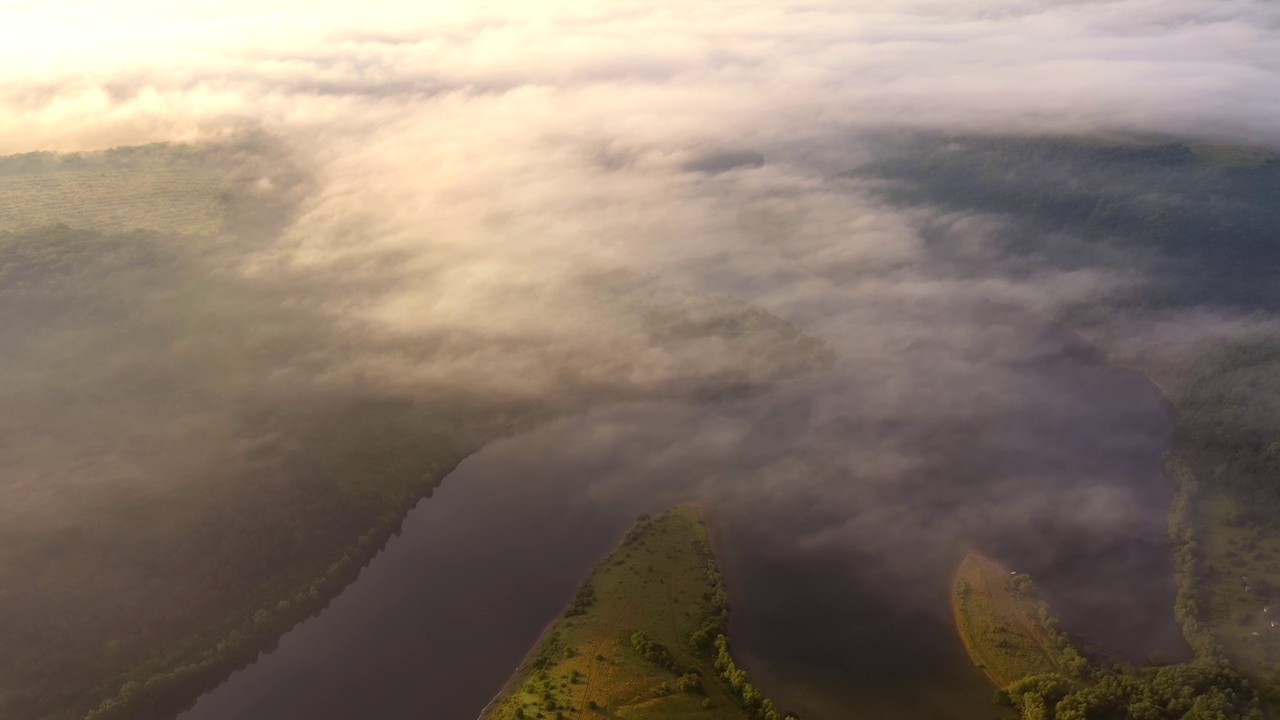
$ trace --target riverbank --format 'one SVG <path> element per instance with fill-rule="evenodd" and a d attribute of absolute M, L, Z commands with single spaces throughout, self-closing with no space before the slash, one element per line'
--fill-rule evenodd
<path fill-rule="evenodd" d="M 953 598 L 957 629 L 973 661 L 998 687 L 997 699 L 1017 709 L 1025 720 L 1050 717 L 1139 717 L 1166 720 L 1196 716 L 1244 720 L 1262 720 L 1258 697 L 1244 676 L 1213 658 L 1201 658 L 1188 663 L 1150 667 L 1092 665 L 1074 649 L 1043 601 L 1039 600 L 1029 577 L 1012 571 L 990 559 L 970 551 L 958 569 Z"/>
<path fill-rule="evenodd" d="M 273 648 L 296 625 L 324 609 L 396 535 L 409 511 L 468 455 L 496 439 L 525 431 L 552 418 L 644 398 L 708 401 L 713 397 L 747 395 L 828 362 L 822 344 L 749 308 L 723 301 L 702 313 L 715 319 L 735 309 L 755 324 L 722 342 L 745 346 L 739 355 L 759 362 L 749 370 L 729 362 L 712 377 L 673 373 L 670 381 L 614 387 L 566 386 L 544 397 L 508 401 L 442 389 L 432 397 L 398 397 L 361 392 L 304 402 L 291 395 L 255 397 L 227 423 L 245 422 L 243 438 L 181 490 L 176 482 L 151 495 L 118 493 L 103 498 L 96 512 L 57 541 L 58 561 L 42 571 L 40 583 L 12 583 L 0 635 L 13 639 L 14 654 L 0 662 L 0 714 L 19 720 L 162 720 L 174 717 L 230 676 Z M 692 343 L 720 342 L 710 319 L 706 328 L 653 328 L 655 339 L 679 350 Z M 34 541 L 9 549 L 38 557 L 41 545 Z M 164 522 L 137 522 L 153 514 Z"/>
<path fill-rule="evenodd" d="M 641 712 L 654 719 L 694 716 L 730 720 L 758 717 L 778 720 L 784 716 L 752 685 L 731 659 L 724 630 L 729 604 L 705 527 L 695 506 L 681 505 L 653 518 L 642 517 L 626 535 L 620 545 L 593 570 L 561 619 L 551 625 L 496 700 L 480 716 L 485 720 L 518 720 L 535 717 L 605 717 Z"/>
<path fill-rule="evenodd" d="M 397 535 L 404 520 L 414 505 L 431 494 L 470 452 L 459 452 L 434 464 L 436 470 L 423 477 L 421 490 L 405 496 L 397 507 L 388 508 L 371 528 L 346 549 L 317 577 L 301 579 L 293 592 L 284 595 L 273 606 L 269 603 L 251 616 L 244 619 L 214 643 L 204 643 L 204 649 L 189 653 L 178 665 L 167 657 L 169 667 L 147 675 L 147 669 L 164 661 L 152 661 L 127 673 L 120 690 L 87 715 L 85 720 L 136 720 L 171 717 L 188 707 L 203 693 L 216 687 L 235 671 L 252 663 L 264 652 L 269 652 L 283 636 L 304 620 L 317 615 L 338 595 L 358 577 L 362 569 Z M 182 644 L 188 647 L 197 646 L 194 639 Z"/>
<path fill-rule="evenodd" d="M 1003 688 L 1024 677 L 1040 674 L 1060 672 L 1056 650 L 1038 618 L 1039 603 L 1026 576 L 1010 571 L 998 562 L 971 549 L 957 567 L 951 595 L 951 606 L 958 634 L 973 663 L 998 687 Z"/>

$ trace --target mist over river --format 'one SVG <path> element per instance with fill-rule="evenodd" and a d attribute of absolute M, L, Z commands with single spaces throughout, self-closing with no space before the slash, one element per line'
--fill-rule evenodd
<path fill-rule="evenodd" d="M 1280 2 L 974 0 L 539 2 L 10 0 L 0 14 L 0 570 L 0 720 L 474 720 L 636 517 L 690 501 L 702 509 L 726 579 L 734 660 L 778 707 L 812 720 L 1003 720 L 990 683 L 965 653 L 948 603 L 958 561 L 974 549 L 1034 578 L 1064 630 L 1106 677 L 1071 701 L 1143 715 L 1212 712 L 1251 718 L 1280 693 L 1280 639 L 1265 642 L 1258 600 L 1232 578 L 1280 587 L 1280 462 Z M 1168 512 L 1174 490 L 1161 465 L 1170 444 L 1206 493 L 1215 522 L 1202 533 L 1204 598 L 1179 605 L 1202 656 L 1218 644 L 1228 667 L 1199 663 L 1164 673 L 1113 672 L 1115 661 L 1155 665 L 1192 656 L 1176 624 Z M 326 599 L 327 604 L 227 678 L 264 643 Z M 398 520 L 402 527 L 351 581 L 361 560 Z"/>
<path fill-rule="evenodd" d="M 463 462 L 405 521 L 402 532 L 325 611 L 289 632 L 276 649 L 200 700 L 182 720 L 473 719 L 513 672 L 545 626 L 559 615 L 592 565 L 608 552 L 636 515 L 691 499 L 701 504 L 710 525 L 733 602 L 730 637 L 743 666 L 779 705 L 818 720 L 847 717 L 988 719 L 996 713 L 988 683 L 970 664 L 955 634 L 947 601 L 952 571 L 967 547 L 977 546 L 1036 578 L 1068 630 L 1107 653 L 1139 661 L 1154 653 L 1173 659 L 1187 654 L 1172 618 L 1173 590 L 1164 519 L 1172 492 L 1159 467 L 1173 421 L 1158 390 L 1140 374 L 1114 367 L 1069 331 L 1025 317 L 998 313 L 989 320 L 1001 338 L 997 373 L 1009 391 L 959 412 L 940 398 L 936 413 L 904 418 L 874 403 L 867 378 L 841 363 L 822 376 L 780 386 L 764 394 L 712 403 L 641 402 L 565 418 L 490 445 Z"/>

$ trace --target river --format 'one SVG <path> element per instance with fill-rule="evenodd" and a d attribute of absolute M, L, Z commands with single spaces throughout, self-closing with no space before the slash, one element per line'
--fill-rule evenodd
<path fill-rule="evenodd" d="M 769 696 L 810 720 L 865 717 L 964 720 L 993 717 L 992 689 L 968 661 L 951 624 L 947 601 L 951 571 L 968 546 L 977 546 L 1036 578 L 1068 628 L 1110 654 L 1135 659 L 1186 656 L 1172 618 L 1173 587 L 1163 525 L 1171 491 L 1159 468 L 1172 422 L 1159 392 L 1139 374 L 1109 366 L 1099 354 L 1063 329 L 1020 324 L 998 356 L 997 376 L 956 374 L 888 393 L 855 364 L 754 397 L 715 403 L 639 402 L 566 418 L 491 445 L 469 458 L 409 514 L 402 531 L 325 610 L 285 635 L 278 647 L 199 700 L 181 720 L 473 719 L 517 666 L 542 630 L 566 605 L 584 574 L 615 542 L 636 515 L 692 498 L 706 511 L 733 602 L 731 638 L 742 665 Z M 922 407 L 918 397 L 938 394 L 936 406 Z"/>

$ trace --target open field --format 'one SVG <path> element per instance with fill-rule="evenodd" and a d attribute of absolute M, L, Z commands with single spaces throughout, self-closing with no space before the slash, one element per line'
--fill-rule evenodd
<path fill-rule="evenodd" d="M 1039 603 L 1026 576 L 1014 574 L 996 561 L 970 550 L 957 568 L 952 596 L 952 606 L 958 632 L 975 665 L 1000 687 L 1004 687 L 1024 677 L 1061 671 L 1055 659 L 1058 653 L 1038 617 Z"/>
<path fill-rule="evenodd" d="M 727 609 L 724 589 L 709 547 L 707 533 L 694 507 L 680 506 L 651 520 L 641 519 L 611 556 L 602 561 L 585 582 L 565 616 L 549 628 L 503 692 L 482 717 L 488 720 L 516 720 L 527 718 L 642 718 L 656 720 L 689 718 L 736 720 L 755 717 L 775 719 L 782 717 L 732 665 L 721 630 Z"/>
<path fill-rule="evenodd" d="M 1222 493 L 1211 493 L 1203 498 L 1199 512 L 1202 559 L 1206 567 L 1202 575 L 1211 631 L 1225 653 L 1242 671 L 1251 676 L 1273 679 L 1280 660 L 1280 535 L 1245 522 L 1235 500 Z"/>

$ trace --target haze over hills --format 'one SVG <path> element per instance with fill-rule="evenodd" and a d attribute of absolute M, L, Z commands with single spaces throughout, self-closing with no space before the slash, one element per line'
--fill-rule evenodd
<path fill-rule="evenodd" d="M 336 596 L 462 458 L 512 434 L 598 460 L 592 481 L 573 491 L 612 514 L 697 499 L 731 539 L 725 581 L 742 589 L 743 660 L 766 695 L 829 719 L 850 705 L 936 714 L 977 694 L 969 666 L 919 680 L 881 691 L 827 677 L 863 657 L 869 678 L 951 663 L 948 578 L 969 547 L 1031 572 L 1098 673 L 1030 684 L 1009 698 L 1026 717 L 1088 717 L 1106 702 L 1117 717 L 1254 717 L 1280 703 L 1280 645 L 1266 614 L 1280 573 L 1280 6 L 1270 0 L 1053 2 L 1029 0 L 877 0 L 867 3 L 556 2 L 479 4 L 242 2 L 10 3 L 0 33 L 0 476 L 0 716 L 17 720 L 170 717 Z M 1240 688 L 1240 704 L 1152 709 L 1156 660 L 1169 687 Z M 883 653 L 842 604 L 915 630 Z M 828 628 L 797 616 L 762 619 L 769 604 L 811 610 Z M 950 716 L 987 717 L 985 703 Z M 525 464 L 551 463 L 534 445 Z"/>
<path fill-rule="evenodd" d="M 604 287 L 561 285 L 554 292 L 578 295 L 580 329 L 601 322 L 591 344 L 475 337 L 460 328 L 413 339 L 336 327 L 315 304 L 326 299 L 305 281 L 271 287 L 237 275 L 231 268 L 271 227 L 258 219 L 251 233 L 237 232 L 237 223 L 287 211 L 290 190 L 266 176 L 244 183 L 245 165 L 261 164 L 286 177 L 290 167 L 251 145 L 153 147 L 76 157 L 8 158 L 10 165 L 30 160 L 17 186 L 39 194 L 70 165 L 87 164 L 107 188 L 60 224 L 0 232 L 5 275 L 6 390 L 4 511 L 5 549 L 6 713 L 19 718 L 84 714 L 102 687 L 119 689 L 119 704 L 107 703 L 95 717 L 158 716 L 181 708 L 201 687 L 252 658 L 261 644 L 320 607 L 398 526 L 401 515 L 465 456 L 489 440 L 562 413 L 629 399 L 738 394 L 830 364 L 830 350 L 777 318 L 723 298 L 663 293 L 649 281 L 614 273 Z M 135 185 L 151 172 L 184 178 L 181 191 L 158 199 Z M 209 234 L 174 231 L 174 218 L 196 216 L 188 208 L 212 206 Z M 503 355 L 479 374 L 430 367 L 432 362 L 464 364 L 496 351 Z M 380 365 L 418 363 L 421 374 L 390 379 Z M 105 209 L 140 218 L 142 226 L 112 233 L 119 220 Z M 46 205 L 14 192 L 10 202 L 35 214 Z M 29 215 L 15 212 L 9 220 L 21 228 Z M 610 332 L 618 334 L 610 347 L 596 343 Z"/>

